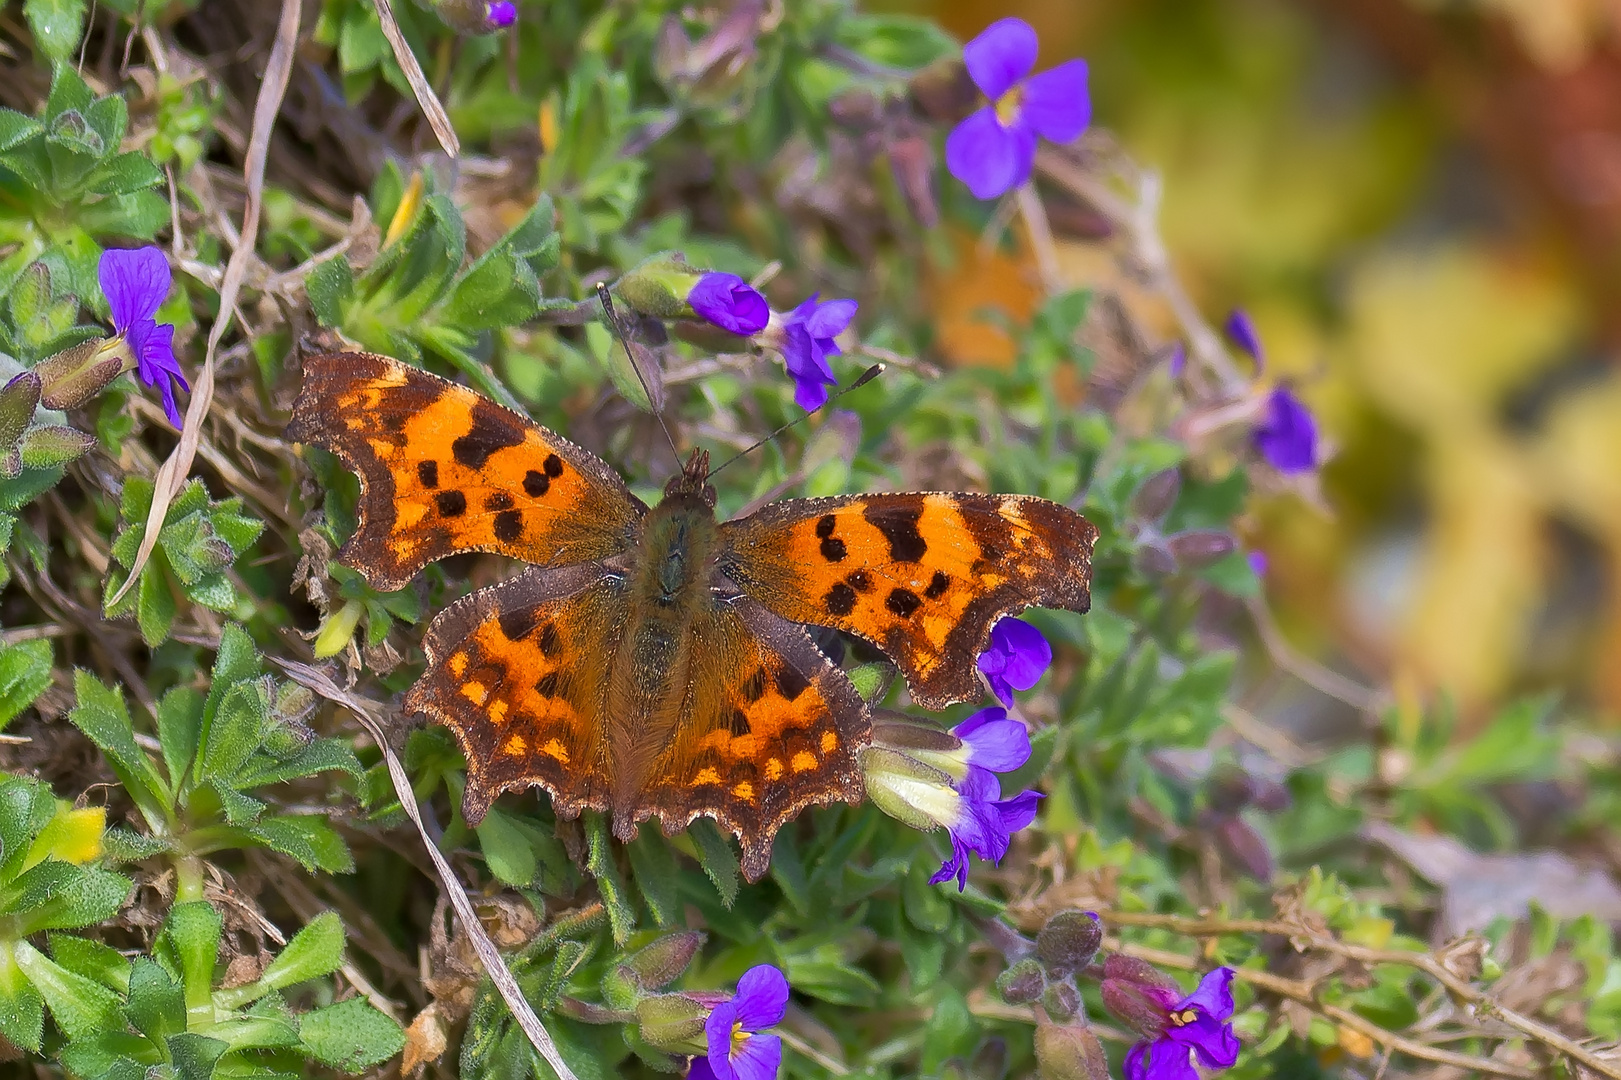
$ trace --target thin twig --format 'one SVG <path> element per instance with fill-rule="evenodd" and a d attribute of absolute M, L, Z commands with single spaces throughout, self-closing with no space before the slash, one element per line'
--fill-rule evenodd
<path fill-rule="evenodd" d="M 389 0 L 375 0 L 375 7 L 382 29 L 392 48 L 394 55 L 415 95 L 417 101 L 445 152 L 454 161 L 460 157 L 460 143 L 448 115 L 398 25 Z"/>
<path fill-rule="evenodd" d="M 1287 641 L 1264 600 L 1257 598 L 1247 602 L 1247 607 L 1263 644 L 1277 666 L 1327 696 L 1337 699 L 1363 712 L 1377 714 L 1390 705 L 1388 693 L 1367 687 L 1302 654 Z"/>

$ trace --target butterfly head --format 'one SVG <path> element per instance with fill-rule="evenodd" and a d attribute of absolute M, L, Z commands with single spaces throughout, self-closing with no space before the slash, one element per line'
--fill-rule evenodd
<path fill-rule="evenodd" d="M 716 493 L 714 487 L 708 483 L 710 457 L 707 450 L 694 449 L 683 468 L 682 472 L 667 483 L 664 493 L 666 498 L 679 495 L 700 499 L 711 510 L 716 504 Z"/>

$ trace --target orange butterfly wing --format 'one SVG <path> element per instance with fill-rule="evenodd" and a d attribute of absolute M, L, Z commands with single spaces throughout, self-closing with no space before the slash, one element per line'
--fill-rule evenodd
<path fill-rule="evenodd" d="M 1098 531 L 1079 514 L 1058 504 L 1029 496 L 950 493 L 890 493 L 777 502 L 721 526 L 729 551 L 722 568 L 751 597 L 785 619 L 838 628 L 873 642 L 898 665 L 917 703 L 929 709 L 979 697 L 984 692 L 975 665 L 998 618 L 1034 605 L 1088 611 L 1091 553 Z"/>
<path fill-rule="evenodd" d="M 865 705 L 847 679 L 817 650 L 806 633 L 747 601 L 715 605 L 690 627 L 687 678 L 672 683 L 668 700 L 678 718 L 666 740 L 618 737 L 610 720 L 612 684 L 631 601 L 623 581 L 593 566 L 525 573 L 450 605 L 433 623 L 424 641 L 429 670 L 407 695 L 407 710 L 425 712 L 454 732 L 469 764 L 463 814 L 476 824 L 500 792 L 538 785 L 547 789 L 560 816 L 571 817 L 586 809 L 612 810 L 616 836 L 629 841 L 641 821 L 656 815 L 671 834 L 701 815 L 713 817 L 741 841 L 743 871 L 750 882 L 764 876 L 776 830 L 806 805 L 859 801 L 864 795 L 855 752 L 869 740 Z"/>
<path fill-rule="evenodd" d="M 287 429 L 290 438 L 329 449 L 361 477 L 360 526 L 341 551 L 339 559 L 363 573 L 375 588 L 400 589 L 427 563 L 459 552 L 490 551 L 547 567 L 598 560 L 623 551 L 645 509 L 611 468 L 587 451 L 469 389 L 388 357 L 364 353 L 335 353 L 310 357 L 304 363 L 304 382 Z"/>

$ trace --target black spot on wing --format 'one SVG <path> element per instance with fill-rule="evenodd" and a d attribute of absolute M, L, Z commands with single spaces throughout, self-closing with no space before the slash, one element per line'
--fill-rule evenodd
<path fill-rule="evenodd" d="M 815 527 L 815 534 L 820 539 L 825 540 L 832 536 L 836 526 L 836 519 L 834 515 L 828 513 L 819 519 Z"/>
<path fill-rule="evenodd" d="M 545 496 L 550 487 L 550 479 L 544 472 L 536 470 L 528 470 L 524 476 L 523 485 L 525 492 L 533 498 L 539 498 Z"/>
<path fill-rule="evenodd" d="M 857 569 L 846 575 L 845 582 L 858 593 L 864 593 L 870 590 L 873 585 L 871 576 L 865 569 Z"/>
<path fill-rule="evenodd" d="M 904 588 L 894 588 L 888 595 L 885 601 L 886 608 L 892 613 L 901 618 L 909 618 L 920 607 L 922 602 L 916 594 Z"/>
<path fill-rule="evenodd" d="M 553 453 L 548 455 L 543 464 L 543 468 L 546 475 L 553 479 L 560 477 L 564 471 L 563 463 L 557 454 Z"/>
<path fill-rule="evenodd" d="M 558 633 L 554 624 L 548 622 L 541 630 L 538 642 L 538 646 L 543 656 L 549 659 L 554 659 L 561 653 L 561 645 Z"/>
<path fill-rule="evenodd" d="M 490 456 L 500 450 L 519 445 L 524 441 L 524 432 L 516 423 L 499 412 L 493 404 L 480 400 L 474 407 L 471 414 L 472 426 L 468 432 L 452 442 L 452 455 L 458 463 L 472 470 L 482 469 Z"/>
<path fill-rule="evenodd" d="M 844 541 L 836 537 L 829 537 L 820 542 L 820 552 L 823 558 L 830 562 L 838 562 L 843 560 L 848 553 Z"/>
<path fill-rule="evenodd" d="M 526 606 L 499 613 L 497 620 L 500 631 L 510 641 L 519 641 L 533 631 L 538 622 L 538 606 Z"/>
<path fill-rule="evenodd" d="M 730 718 L 729 728 L 731 736 L 738 737 L 749 734 L 751 729 L 746 716 L 741 710 L 735 709 Z"/>
<path fill-rule="evenodd" d="M 836 616 L 842 616 L 850 614 L 855 607 L 857 595 L 855 591 L 843 582 L 838 582 L 833 585 L 824 598 L 824 606 L 829 613 Z"/>
<path fill-rule="evenodd" d="M 560 679 L 560 672 L 552 671 L 541 677 L 535 684 L 535 690 L 540 696 L 548 698 L 557 696 Z"/>
<path fill-rule="evenodd" d="M 493 523 L 493 531 L 496 538 L 505 543 L 513 543 L 523 535 L 523 517 L 520 511 L 513 509 L 506 509 L 497 514 Z"/>
<path fill-rule="evenodd" d="M 942 571 L 936 571 L 924 593 L 925 597 L 929 599 L 937 599 L 945 594 L 950 588 L 950 578 Z"/>
<path fill-rule="evenodd" d="M 863 512 L 867 521 L 884 535 L 889 544 L 891 556 L 897 562 L 916 562 L 922 558 L 928 547 L 918 528 L 924 506 L 922 496 L 890 496 L 866 505 Z"/>
<path fill-rule="evenodd" d="M 749 678 L 740 686 L 740 693 L 744 701 L 751 704 L 759 700 L 763 695 L 765 687 L 765 674 L 762 668 L 756 668 Z"/>
<path fill-rule="evenodd" d="M 796 668 L 786 663 L 776 669 L 774 673 L 774 680 L 778 691 L 784 699 L 791 702 L 803 693 L 810 685 L 809 680 Z"/>
<path fill-rule="evenodd" d="M 419 482 L 424 488 L 431 489 L 438 487 L 438 469 L 436 461 L 428 460 L 419 462 L 417 466 L 417 471 Z"/>
<path fill-rule="evenodd" d="M 508 492 L 498 491 L 489 495 L 485 500 L 484 506 L 487 511 L 496 512 L 512 509 L 514 503 L 512 497 Z"/>
<path fill-rule="evenodd" d="M 435 504 L 441 516 L 449 518 L 458 517 L 465 513 L 467 504 L 465 494 L 458 490 L 439 491 L 435 496 Z"/>

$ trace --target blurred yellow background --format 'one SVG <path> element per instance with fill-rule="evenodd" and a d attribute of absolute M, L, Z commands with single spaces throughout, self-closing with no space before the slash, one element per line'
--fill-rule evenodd
<path fill-rule="evenodd" d="M 1251 542 L 1270 556 L 1269 593 L 1295 643 L 1365 678 L 1428 694 L 1445 688 L 1470 715 L 1514 693 L 1560 687 L 1568 704 L 1621 715 L 1621 405 L 1621 50 L 1621 0 L 1090 0 L 1064 3 L 890 0 L 883 8 L 932 15 L 965 40 L 1005 13 L 1024 16 L 1042 36 L 1041 68 L 1077 55 L 1090 61 L 1095 122 L 1115 131 L 1138 163 L 1160 170 L 1167 186 L 1163 228 L 1179 273 L 1214 324 L 1234 305 L 1246 306 L 1259 326 L 1272 372 L 1289 377 L 1320 416 L 1335 456 L 1324 472 L 1328 514 L 1290 495 L 1258 504 Z M 968 272 L 943 286 L 942 311 L 971 310 L 965 297 L 1009 276 Z M 967 357 L 996 346 L 994 334 L 948 325 L 947 348 Z M 1034 296 L 1005 286 L 1000 300 L 1024 316 Z M 1080 281 L 1095 255 L 1070 249 L 1065 264 Z"/>

